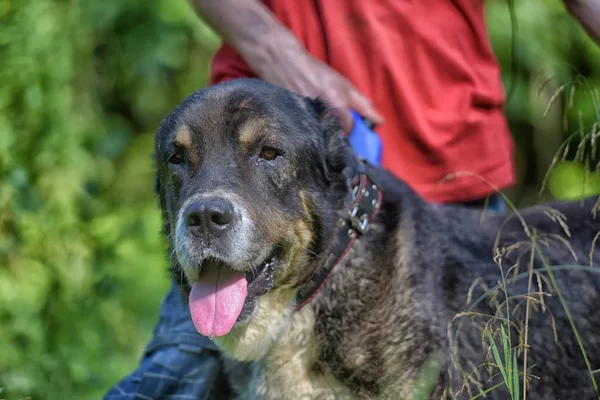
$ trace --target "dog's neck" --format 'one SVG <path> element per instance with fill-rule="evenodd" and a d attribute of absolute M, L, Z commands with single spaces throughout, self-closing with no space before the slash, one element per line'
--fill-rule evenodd
<path fill-rule="evenodd" d="M 334 376 L 354 393 L 360 393 L 366 397 L 373 397 L 377 392 L 384 397 L 382 382 L 392 378 L 401 386 L 392 388 L 394 393 L 401 393 L 406 396 L 393 398 L 411 398 L 410 391 L 417 377 L 414 370 L 404 370 L 400 367 L 408 358 L 422 360 L 426 352 L 418 346 L 418 337 L 429 337 L 429 328 L 420 315 L 420 305 L 415 303 L 419 295 L 416 289 L 416 270 L 424 270 L 411 250 L 415 241 L 430 241 L 419 233 L 425 203 L 407 186 L 400 184 L 384 172 L 378 172 L 376 177 L 384 195 L 379 213 L 372 223 L 369 232 L 357 239 L 339 266 L 335 268 L 326 284 L 310 305 L 315 311 L 315 330 L 318 346 L 317 369 Z"/>
<path fill-rule="evenodd" d="M 318 398 L 322 394 L 334 395 L 335 398 L 385 397 L 392 392 L 394 400 L 399 392 L 406 398 L 410 398 L 417 376 L 414 369 L 401 368 L 409 357 L 421 364 L 426 352 L 418 347 L 418 337 L 429 337 L 428 328 L 414 312 L 418 309 L 415 303 L 415 260 L 409 250 L 414 239 L 413 221 L 422 211 L 422 204 L 408 188 L 389 185 L 385 178 L 377 180 L 385 194 L 379 213 L 369 226 L 369 232 L 356 238 L 347 254 L 333 270 L 317 295 L 304 307 L 288 315 L 288 323 L 262 357 L 253 363 L 255 369 L 250 391 L 266 399 L 281 399 L 281 393 L 306 394 L 305 398 Z M 391 380 L 399 383 L 392 385 L 382 383 Z M 403 198 L 411 198 L 405 203 Z"/>
<path fill-rule="evenodd" d="M 333 270 L 341 262 L 357 239 L 368 232 L 371 224 L 380 210 L 382 202 L 382 193 L 370 170 L 370 168 L 366 163 L 359 161 L 349 179 L 348 185 L 350 189 L 349 200 L 343 210 L 341 210 L 334 230 L 333 239 L 329 245 L 324 258 L 319 268 L 311 280 L 299 289 L 296 301 L 298 311 L 313 299 L 325 283 Z"/>

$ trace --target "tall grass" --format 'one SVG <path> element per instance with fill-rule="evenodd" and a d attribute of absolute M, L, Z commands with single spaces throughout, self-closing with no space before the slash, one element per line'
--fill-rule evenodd
<path fill-rule="evenodd" d="M 595 376 L 600 370 L 593 370 L 582 339 L 568 304 L 556 280 L 554 272 L 560 270 L 576 270 L 600 274 L 600 268 L 592 266 L 593 246 L 590 252 L 590 266 L 577 264 L 569 265 L 550 265 L 543 251 L 544 246 L 558 241 L 565 246 L 566 251 L 570 251 L 575 255 L 568 242 L 557 235 L 547 235 L 528 225 L 519 211 L 511 201 L 505 197 L 506 202 L 520 222 L 523 230 L 528 238 L 528 242 L 516 243 L 507 249 L 499 249 L 496 244 L 496 254 L 495 261 L 499 268 L 500 278 L 497 285 L 486 290 L 484 294 L 471 303 L 468 310 L 455 316 L 455 320 L 460 320 L 465 317 L 487 317 L 482 333 L 487 341 L 487 350 L 492 356 L 493 363 L 488 362 L 481 365 L 491 371 L 496 370 L 496 374 L 490 373 L 491 377 L 501 376 L 502 381 L 484 389 L 485 383 L 472 378 L 477 374 L 477 366 L 470 374 L 459 366 L 464 378 L 462 390 L 467 390 L 471 399 L 479 398 L 501 387 L 506 387 L 512 400 L 527 399 L 527 391 L 530 375 L 528 370 L 529 336 L 529 323 L 533 305 L 539 304 L 545 311 L 544 297 L 554 293 L 558 296 L 559 302 L 567 317 L 572 332 L 577 343 L 597 398 L 600 399 L 600 390 Z M 519 274 L 519 262 L 506 270 L 502 264 L 503 256 L 523 245 L 530 245 L 530 254 L 526 272 Z M 560 225 L 566 236 L 571 237 L 565 216 L 555 210 L 549 208 L 544 210 L 545 216 Z M 485 299 L 497 305 L 498 315 L 483 315 L 472 310 Z M 510 284 L 524 278 L 528 278 L 527 293 L 510 297 L 508 288 Z M 525 321 L 511 321 L 511 314 L 518 305 L 510 304 L 519 299 L 524 299 L 526 308 Z M 511 332 L 513 328 L 519 332 L 519 344 L 512 348 Z M 517 361 L 522 351 L 523 365 L 521 371 Z M 542 267 L 537 269 L 534 262 L 536 258 L 541 261 Z M 501 302 L 497 301 L 499 292 L 503 293 L 505 299 Z M 462 321 L 457 327 L 455 337 L 461 333 Z M 534 276 L 538 283 L 538 291 L 533 290 Z M 553 319 L 554 339 L 559 340 Z M 492 322 L 499 322 L 499 327 L 492 331 Z M 542 281 L 546 282 L 548 289 L 544 290 Z M 503 231 L 499 230 L 497 241 Z M 472 288 L 481 283 L 474 282 Z M 477 390 L 473 391 L 471 386 L 475 386 Z M 511 272 L 513 277 L 507 277 Z M 590 213 L 595 212 L 595 207 Z"/>

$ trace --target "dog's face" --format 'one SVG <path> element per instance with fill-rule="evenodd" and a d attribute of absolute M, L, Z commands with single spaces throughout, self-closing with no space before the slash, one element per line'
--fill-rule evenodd
<path fill-rule="evenodd" d="M 235 358 L 248 360 L 259 356 L 277 337 L 288 322 L 294 307 L 294 297 L 299 286 L 310 279 L 321 261 L 320 257 L 331 236 L 337 210 L 343 202 L 347 191 L 344 169 L 354 161 L 349 149 L 339 138 L 340 127 L 325 105 L 318 100 L 305 98 L 256 80 L 238 80 L 212 87 L 192 95 L 163 121 L 156 138 L 157 188 L 163 213 L 165 233 L 177 257 L 174 270 L 181 275 L 183 286 L 191 287 L 190 309 L 196 329 L 203 335 L 222 337 L 218 342 Z"/>

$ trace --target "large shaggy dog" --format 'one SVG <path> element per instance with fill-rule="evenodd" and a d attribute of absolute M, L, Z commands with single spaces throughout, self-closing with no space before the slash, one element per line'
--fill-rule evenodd
<path fill-rule="evenodd" d="M 505 216 L 486 215 L 468 207 L 434 205 L 423 200 L 401 181 L 358 160 L 345 140 L 340 139 L 340 128 L 327 106 L 318 100 L 305 98 L 256 80 L 238 80 L 194 93 L 165 119 L 156 137 L 157 187 L 164 218 L 164 231 L 177 260 L 174 270 L 188 294 L 192 319 L 199 333 L 213 338 L 228 360 L 231 384 L 241 398 L 285 399 L 356 398 L 405 399 L 452 397 L 467 398 L 491 388 L 487 398 L 508 399 L 517 379 L 521 394 L 527 381 L 528 399 L 595 399 L 594 370 L 600 369 L 600 281 L 595 266 L 600 258 L 594 246 L 600 223 L 594 214 L 597 197 L 575 202 L 549 204 Z"/>

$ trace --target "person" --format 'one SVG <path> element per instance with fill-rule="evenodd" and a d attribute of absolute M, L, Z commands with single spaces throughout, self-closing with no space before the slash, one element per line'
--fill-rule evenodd
<path fill-rule="evenodd" d="M 505 204 L 497 193 L 514 183 L 513 145 L 503 109 L 504 96 L 499 67 L 492 51 L 486 31 L 483 0 L 380 0 L 318 0 L 308 1 L 286 0 L 194 0 L 195 9 L 224 39 L 211 64 L 211 84 L 242 77 L 256 77 L 306 96 L 320 96 L 337 110 L 343 128 L 347 132 L 352 129 L 351 109 L 374 122 L 383 143 L 382 166 L 401 178 L 423 197 L 432 202 L 466 204 L 502 212 Z M 196 333 L 190 318 L 187 305 L 174 283 L 162 305 L 159 322 L 137 370 L 108 391 L 105 400 L 178 398 L 182 399 L 227 398 L 225 386 L 221 384 L 223 366 L 218 351 L 212 342 Z M 600 0 L 564 0 L 566 7 L 596 42 L 600 37 Z M 461 171 L 470 171 L 440 184 L 445 177 Z"/>

